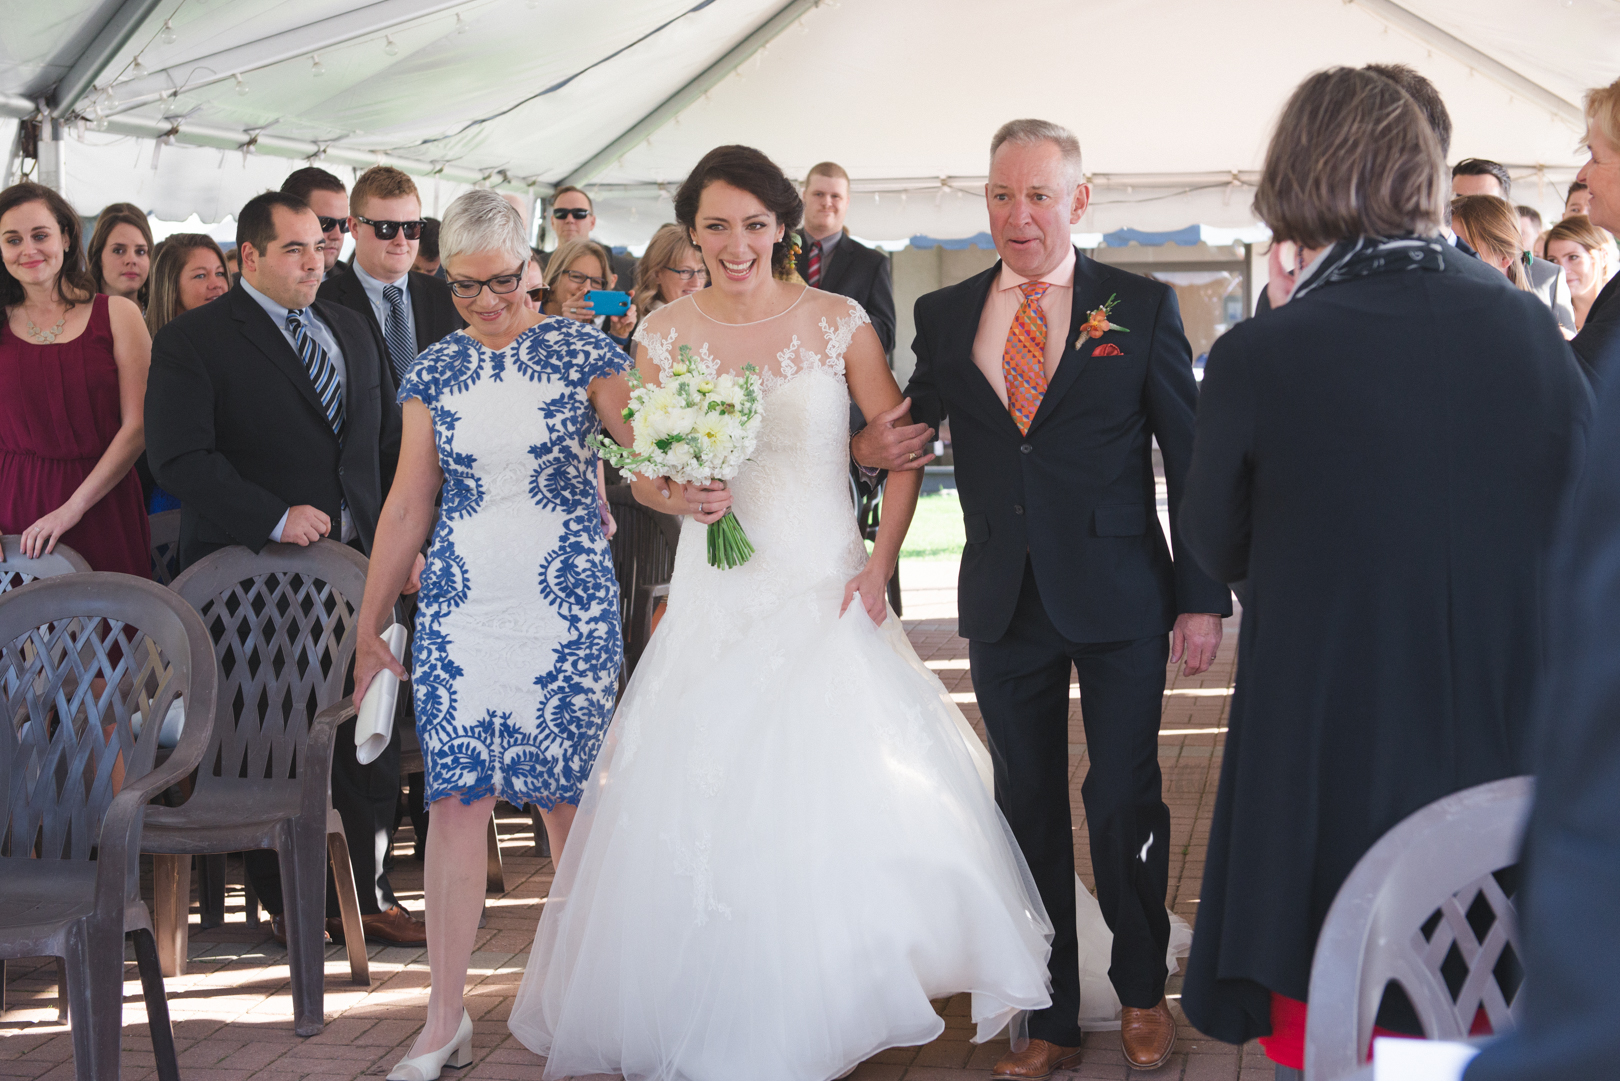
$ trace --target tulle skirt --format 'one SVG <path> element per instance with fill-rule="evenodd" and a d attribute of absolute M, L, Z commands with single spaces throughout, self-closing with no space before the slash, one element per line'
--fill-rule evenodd
<path fill-rule="evenodd" d="M 842 581 L 825 581 L 746 625 L 717 627 L 696 612 L 672 609 L 643 657 L 610 727 L 549 895 L 509 1026 L 525 1045 L 548 1058 L 545 1078 L 608 1072 L 636 1081 L 828 1081 L 886 1047 L 927 1043 L 944 1030 L 931 1000 L 970 990 L 978 1040 L 990 1039 L 1022 1011 L 1048 1006 L 1049 923 L 1021 855 L 989 792 L 989 757 L 937 679 L 920 663 L 894 616 L 876 628 L 857 603 L 839 619 Z"/>

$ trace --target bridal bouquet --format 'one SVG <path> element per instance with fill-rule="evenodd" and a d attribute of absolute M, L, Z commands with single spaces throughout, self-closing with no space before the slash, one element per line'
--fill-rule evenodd
<path fill-rule="evenodd" d="M 748 364 L 739 375 L 712 376 L 703 370 L 688 345 L 682 345 L 666 381 L 657 386 L 646 386 L 635 369 L 627 374 L 632 388 L 629 406 L 622 412 L 625 420 L 634 424 L 633 446 L 624 448 L 602 435 L 593 436 L 592 445 L 618 469 L 695 484 L 732 479 L 754 450 L 761 421 L 761 381 L 757 367 Z M 708 560 L 711 566 L 733 568 L 747 561 L 755 552 L 737 518 L 730 511 L 707 529 Z"/>

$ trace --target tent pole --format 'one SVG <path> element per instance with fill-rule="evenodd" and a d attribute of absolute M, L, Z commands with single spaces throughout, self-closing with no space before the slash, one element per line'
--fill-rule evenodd
<path fill-rule="evenodd" d="M 160 0 L 124 0 L 102 27 L 86 50 L 78 57 L 58 83 L 50 97 L 51 111 L 58 116 L 64 116 L 74 108 L 159 5 Z"/>
<path fill-rule="evenodd" d="M 645 117 L 574 170 L 555 186 L 572 185 L 582 187 L 605 171 L 620 157 L 640 142 L 648 138 L 737 69 L 809 11 L 820 6 L 822 0 L 789 0 L 778 11 L 735 47 L 663 102 Z"/>
<path fill-rule="evenodd" d="M 1393 0 L 1343 0 L 1347 4 L 1358 5 L 1376 17 L 1415 38 L 1421 43 L 1443 52 L 1472 69 L 1494 80 L 1521 97 L 1546 109 L 1556 117 L 1584 132 L 1586 125 L 1584 110 L 1483 52 L 1417 15 Z"/>

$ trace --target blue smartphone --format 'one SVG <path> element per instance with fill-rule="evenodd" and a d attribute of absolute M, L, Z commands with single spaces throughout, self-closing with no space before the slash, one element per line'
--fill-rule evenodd
<path fill-rule="evenodd" d="M 585 295 L 596 315 L 622 316 L 629 310 L 631 299 L 628 293 L 622 291 L 590 290 Z"/>

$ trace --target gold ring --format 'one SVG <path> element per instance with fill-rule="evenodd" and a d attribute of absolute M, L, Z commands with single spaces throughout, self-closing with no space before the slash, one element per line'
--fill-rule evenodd
<path fill-rule="evenodd" d="M 917 452 L 909 452 L 907 461 L 912 461 L 916 460 L 918 456 Z"/>

